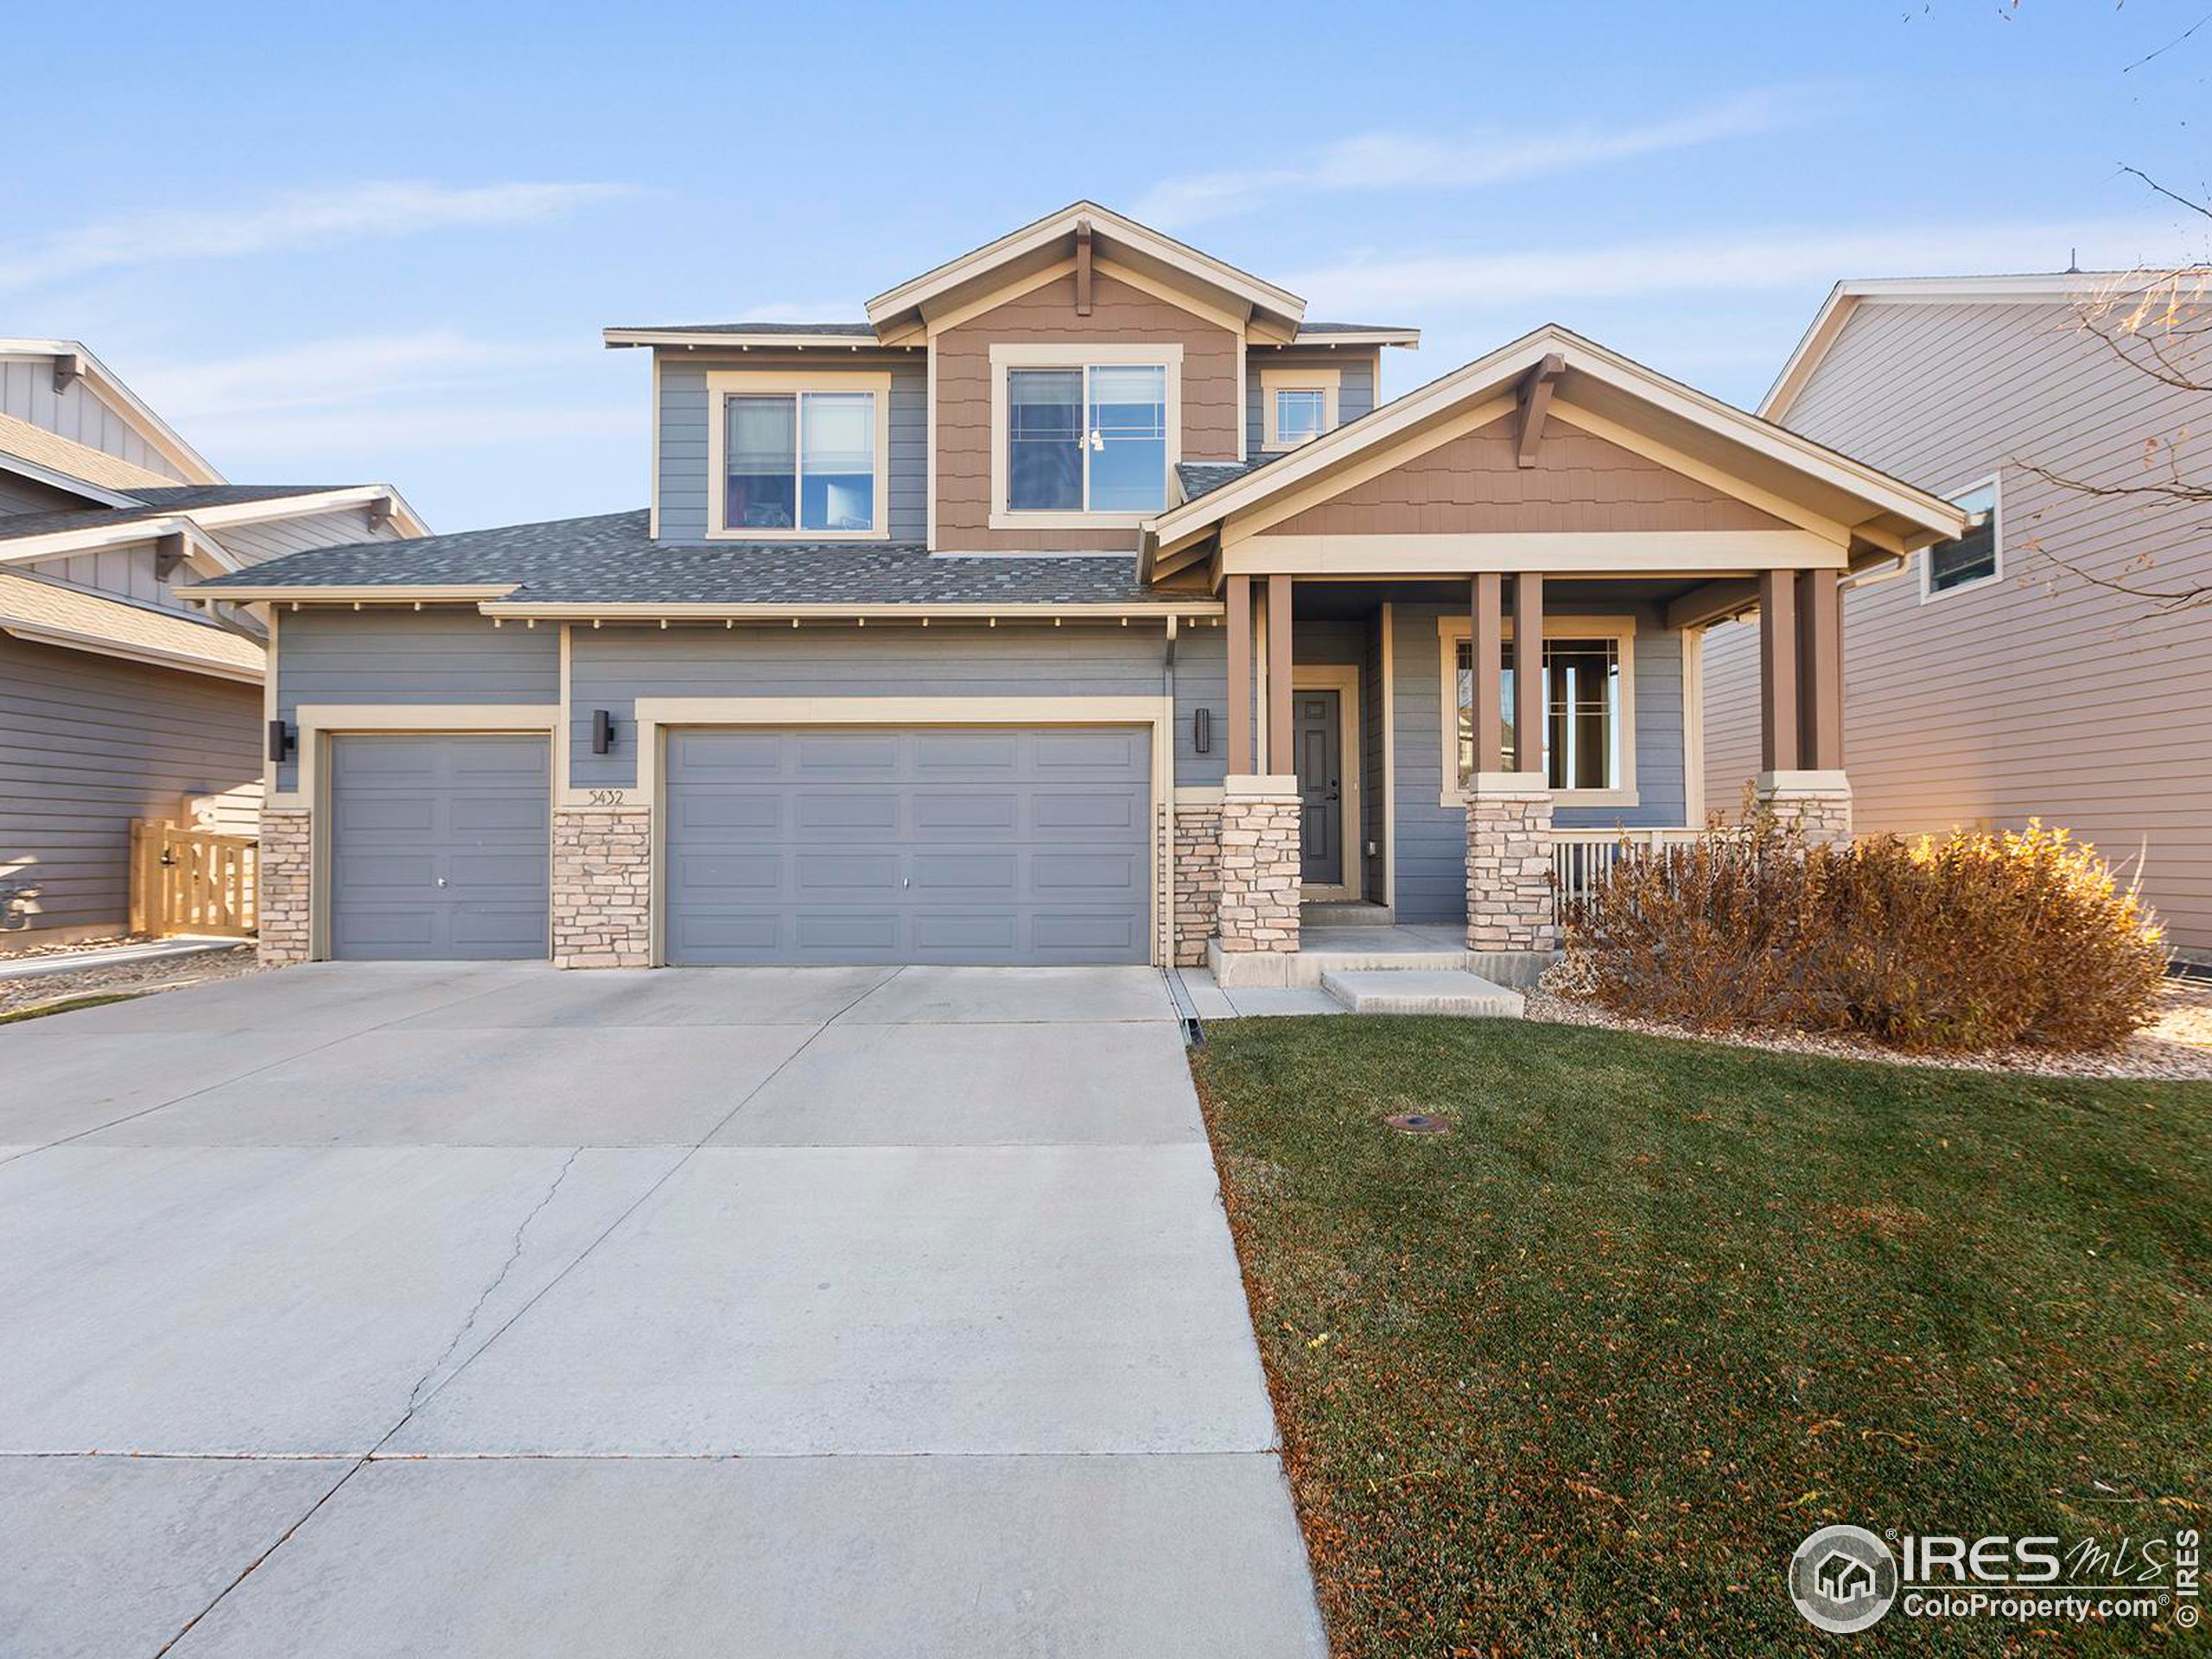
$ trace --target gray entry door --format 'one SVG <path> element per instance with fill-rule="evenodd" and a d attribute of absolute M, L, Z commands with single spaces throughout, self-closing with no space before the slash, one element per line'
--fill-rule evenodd
<path fill-rule="evenodd" d="M 666 749 L 666 957 L 679 963 L 1142 963 L 1150 959 L 1150 738 L 1141 728 L 676 730 Z"/>
<path fill-rule="evenodd" d="M 1303 808 L 1301 827 L 1301 880 L 1309 885 L 1334 886 L 1343 883 L 1341 697 L 1336 690 L 1311 690 L 1294 693 L 1294 752 Z"/>
<path fill-rule="evenodd" d="M 448 960 L 544 957 L 548 951 L 550 794 L 548 742 L 534 736 L 429 735 L 338 737 L 331 743 L 330 953 L 338 958 Z"/>

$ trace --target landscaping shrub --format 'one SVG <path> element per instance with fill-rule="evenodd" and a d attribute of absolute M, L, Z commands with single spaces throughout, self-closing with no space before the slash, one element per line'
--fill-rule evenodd
<path fill-rule="evenodd" d="M 1840 848 L 1809 842 L 1794 828 L 1764 818 L 1656 853 L 1623 856 L 1583 901 L 1566 906 L 1567 964 L 1554 984 L 1628 1015 L 1713 1030 L 1757 1027 L 1858 1033 L 1906 1051 L 1988 1049 L 2017 1044 L 2082 1050 L 2116 1045 L 2149 1019 L 2167 954 L 2154 918 L 2091 847 L 2034 821 L 2024 832 L 1963 834 L 1910 842 L 1887 836 Z"/>

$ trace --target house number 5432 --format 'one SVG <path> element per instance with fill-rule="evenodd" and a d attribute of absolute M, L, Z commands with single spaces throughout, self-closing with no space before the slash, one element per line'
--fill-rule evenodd
<path fill-rule="evenodd" d="M 619 806 L 625 804 L 626 791 L 620 788 L 598 788 L 588 791 L 590 805 L 598 806 Z"/>

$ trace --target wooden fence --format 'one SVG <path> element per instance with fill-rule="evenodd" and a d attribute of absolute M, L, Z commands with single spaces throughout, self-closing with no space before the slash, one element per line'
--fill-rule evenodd
<path fill-rule="evenodd" d="M 257 927 L 257 843 L 255 837 L 187 829 L 165 821 L 140 819 L 132 823 L 130 906 L 130 931 L 156 936 L 187 935 L 242 938 L 252 936 Z"/>

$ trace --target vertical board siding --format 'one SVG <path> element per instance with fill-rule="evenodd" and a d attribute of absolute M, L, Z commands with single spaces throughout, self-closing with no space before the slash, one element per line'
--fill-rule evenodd
<path fill-rule="evenodd" d="M 640 697 L 968 696 L 1038 699 L 1084 696 L 1161 696 L 1165 695 L 1164 626 L 1126 627 L 948 626 L 857 629 L 830 626 L 654 629 L 613 627 L 574 630 L 570 650 L 570 783 L 575 788 L 634 786 L 637 779 L 636 702 Z M 618 742 L 608 755 L 591 753 L 591 712 L 603 708 L 615 718 Z M 289 650 L 292 619 L 287 616 L 281 638 Z"/>
<path fill-rule="evenodd" d="M 304 609 L 282 615 L 276 657 L 278 714 L 294 724 L 301 704 L 554 704 L 560 697 L 559 629 L 550 625 L 530 630 L 515 622 L 499 628 L 472 609 L 391 612 Z M 296 758 L 280 767 L 277 788 L 288 791 L 298 786 Z M 257 711 L 251 735 L 258 740 Z"/>
<path fill-rule="evenodd" d="M 2131 866 L 2141 855 L 2145 891 L 2183 948 L 2212 953 L 2212 757 L 2196 714 L 2212 702 L 2212 609 L 2169 613 L 2065 571 L 2042 551 L 2107 579 L 2145 570 L 2157 587 L 2212 579 L 2212 529 L 2201 516 L 2134 499 L 2108 501 L 2044 481 L 2029 467 L 2097 484 L 2142 482 L 2145 441 L 2212 423 L 2212 397 L 2164 386 L 2120 362 L 2063 304 L 1883 302 L 1861 304 L 1787 416 L 1791 428 L 1945 495 L 1999 473 L 2005 574 L 1998 582 L 1920 601 L 1921 557 L 1901 577 L 1859 585 L 1846 596 L 1846 760 L 1860 832 L 1940 833 L 1954 826 L 2021 827 L 2031 816 L 2065 826 Z M 1714 632 L 1707 653 L 1708 792 L 1715 805 L 1733 809 L 1757 758 L 1756 639 Z M 2188 476 L 2206 478 L 2201 436 L 2180 451 Z"/>
<path fill-rule="evenodd" d="M 988 526 L 992 478 L 990 346 L 996 343 L 1136 344 L 1180 343 L 1181 461 L 1233 461 L 1241 458 L 1243 398 L 1236 375 L 1237 335 L 1218 325 L 1102 273 L 1094 279 L 1092 315 L 1076 315 L 1072 274 L 1021 296 L 940 334 L 936 342 L 937 546 L 963 551 L 1126 550 L 1134 545 L 1130 530 L 992 531 Z"/>
<path fill-rule="evenodd" d="M 892 377 L 887 521 L 892 540 L 918 543 L 925 539 L 927 509 L 927 367 L 921 352 L 904 353 L 892 358 L 764 352 L 721 356 L 673 352 L 662 354 L 659 372 L 658 509 L 660 537 L 671 542 L 702 542 L 708 535 L 710 498 L 709 374 L 747 370 L 783 374 L 888 370 Z"/>
<path fill-rule="evenodd" d="M 257 794 L 261 772 L 259 688 L 25 642 L 0 634 L 0 878 L 39 885 L 36 927 L 124 927 L 127 920 L 130 821 L 137 817 L 181 819 L 195 798 L 222 797 L 230 819 Z"/>
<path fill-rule="evenodd" d="M 69 381 L 60 393 L 54 390 L 52 359 L 43 357 L 27 360 L 0 361 L 0 410 L 81 444 L 181 482 L 188 481 L 181 470 L 140 435 L 131 423 L 94 394 L 82 378 Z"/>
<path fill-rule="evenodd" d="M 101 593 L 200 616 L 204 613 L 175 596 L 173 586 L 202 578 L 187 566 L 175 572 L 175 582 L 156 578 L 157 543 L 150 539 L 33 562 L 29 566 L 44 576 Z M 364 509 L 356 509 L 225 527 L 210 534 L 245 564 L 250 565 L 290 553 L 324 547 L 395 538 L 398 532 L 391 527 L 372 532 Z"/>
<path fill-rule="evenodd" d="M 1249 347 L 1247 353 L 1245 401 L 1245 456 L 1255 461 L 1263 457 L 1264 409 L 1262 376 L 1262 370 L 1318 367 L 1338 370 L 1338 423 L 1346 424 L 1371 412 L 1376 406 L 1379 353 L 1369 352 Z"/>

